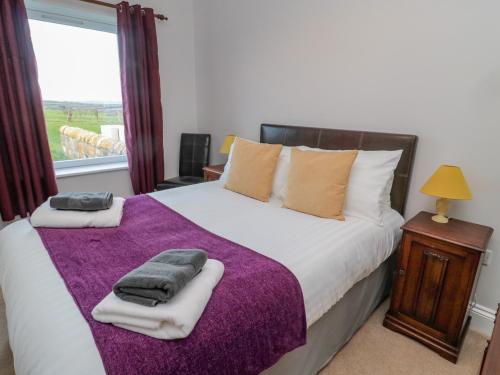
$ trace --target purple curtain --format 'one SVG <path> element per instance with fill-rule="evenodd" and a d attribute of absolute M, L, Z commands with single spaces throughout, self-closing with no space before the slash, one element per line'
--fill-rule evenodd
<path fill-rule="evenodd" d="M 0 213 L 4 221 L 12 220 L 17 214 L 24 218 L 49 197 L 57 193 L 57 189 L 44 118 L 35 58 L 30 35 L 27 15 L 23 0 L 0 0 Z"/>
<path fill-rule="evenodd" d="M 129 6 L 128 2 L 123 2 L 117 7 L 119 52 L 126 141 L 128 160 L 133 189 L 136 194 L 152 192 L 158 183 L 164 180 L 163 130 L 157 40 L 154 14 L 152 9 L 146 8 L 142 9 L 139 5 Z"/>

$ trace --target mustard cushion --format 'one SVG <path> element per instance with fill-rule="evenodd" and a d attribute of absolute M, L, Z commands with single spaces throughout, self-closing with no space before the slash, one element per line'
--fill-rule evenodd
<path fill-rule="evenodd" d="M 267 202 L 271 193 L 274 174 L 276 165 L 283 145 L 262 144 L 248 141 L 237 137 L 234 142 L 234 146 L 228 178 L 225 188 L 261 201 Z"/>
<path fill-rule="evenodd" d="M 324 152 L 312 151 L 304 151 L 294 148 L 292 151 L 290 168 L 288 176 L 288 185 L 283 207 L 324 218 L 331 218 L 344 221 L 343 209 L 351 168 L 357 156 L 357 151 Z"/>

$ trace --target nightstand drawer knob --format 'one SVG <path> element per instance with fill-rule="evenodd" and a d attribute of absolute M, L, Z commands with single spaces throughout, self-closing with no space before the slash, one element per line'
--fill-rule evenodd
<path fill-rule="evenodd" d="M 398 273 L 400 276 L 404 276 L 406 272 L 405 269 L 399 269 Z"/>

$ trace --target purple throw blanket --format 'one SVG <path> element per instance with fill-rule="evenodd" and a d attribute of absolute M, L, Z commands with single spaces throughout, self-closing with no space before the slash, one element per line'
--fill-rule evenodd
<path fill-rule="evenodd" d="M 116 228 L 96 229 L 61 229 L 39 228 L 38 231 L 50 256 L 89 325 L 108 375 L 229 374 L 257 374 L 277 362 L 282 355 L 306 342 L 306 324 L 303 298 L 300 286 L 292 273 L 279 263 L 244 247 L 209 232 L 148 196 L 138 196 L 126 200 L 121 227 Z M 172 341 L 162 341 L 95 321 L 91 316 L 91 311 L 111 290 L 114 283 L 122 276 L 162 251 L 171 248 L 198 248 L 206 250 L 210 257 L 224 262 L 225 272 L 195 329 L 188 338 Z"/>

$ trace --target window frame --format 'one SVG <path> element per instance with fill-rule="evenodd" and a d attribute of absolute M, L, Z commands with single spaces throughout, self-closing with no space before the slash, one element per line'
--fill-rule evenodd
<path fill-rule="evenodd" d="M 56 12 L 52 11 L 36 9 L 28 7 L 27 10 L 28 19 L 31 19 L 46 22 L 94 30 L 117 34 L 117 27 L 116 23 L 107 22 L 99 20 L 95 20 L 87 17 L 75 17 L 69 12 L 67 14 L 59 9 Z M 54 169 L 57 171 L 63 171 L 67 168 L 79 168 L 77 167 L 87 168 L 93 166 L 101 166 L 105 164 L 122 164 L 128 161 L 127 155 L 117 155 L 115 156 L 109 156 L 90 158 L 53 161 Z"/>

